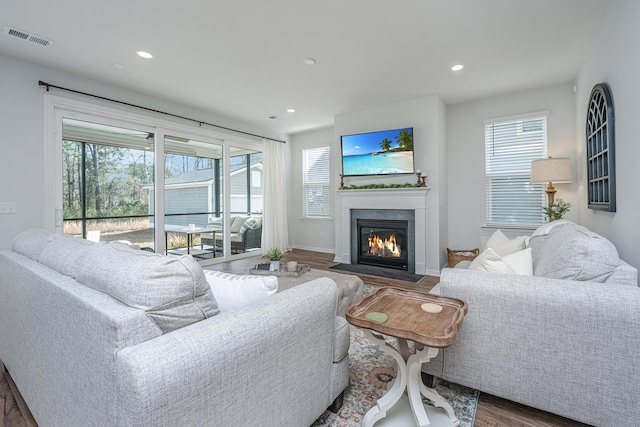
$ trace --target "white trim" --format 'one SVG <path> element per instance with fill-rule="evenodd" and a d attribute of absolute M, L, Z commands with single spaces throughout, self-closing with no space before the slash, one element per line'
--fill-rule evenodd
<path fill-rule="evenodd" d="M 299 245 L 292 245 L 292 249 L 297 249 L 311 251 L 318 252 L 322 253 L 335 254 L 335 249 L 322 248 L 309 246 Z"/>

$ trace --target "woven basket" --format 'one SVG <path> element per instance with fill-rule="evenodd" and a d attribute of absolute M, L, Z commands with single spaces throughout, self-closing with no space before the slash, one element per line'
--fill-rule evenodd
<path fill-rule="evenodd" d="M 453 267 L 461 261 L 466 260 L 472 261 L 474 259 L 479 255 L 481 249 L 477 248 L 468 250 L 452 250 L 447 247 L 448 259 L 448 263 L 449 267 Z"/>

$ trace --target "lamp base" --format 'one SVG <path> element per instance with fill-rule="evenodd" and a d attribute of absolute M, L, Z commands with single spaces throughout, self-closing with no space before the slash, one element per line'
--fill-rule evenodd
<path fill-rule="evenodd" d="M 549 182 L 547 189 L 544 191 L 547 193 L 548 199 L 548 206 L 550 207 L 552 206 L 554 202 L 554 198 L 555 194 L 557 191 L 553 186 L 552 182 Z"/>

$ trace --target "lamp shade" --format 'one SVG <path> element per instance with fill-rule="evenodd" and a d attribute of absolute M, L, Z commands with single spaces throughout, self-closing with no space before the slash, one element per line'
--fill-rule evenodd
<path fill-rule="evenodd" d="M 572 173 L 571 162 L 569 158 L 546 158 L 548 159 L 533 160 L 531 166 L 530 182 L 533 184 L 543 184 L 551 182 L 556 183 L 567 183 L 572 182 Z"/>

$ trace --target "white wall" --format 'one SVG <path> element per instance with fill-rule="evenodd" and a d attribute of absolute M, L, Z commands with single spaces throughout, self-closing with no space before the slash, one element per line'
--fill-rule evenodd
<path fill-rule="evenodd" d="M 638 188 L 640 180 L 640 59 L 638 44 L 640 37 L 640 3 L 636 0 L 613 0 L 603 23 L 602 29 L 596 40 L 589 58 L 582 67 L 577 79 L 577 99 L 576 108 L 577 120 L 576 131 L 578 136 L 576 149 L 580 158 L 579 179 L 580 184 L 579 191 L 580 202 L 578 208 L 581 223 L 612 241 L 616 246 L 622 259 L 640 269 L 640 251 L 637 246 L 640 241 L 640 192 Z M 586 191 L 585 127 L 587 102 L 594 84 L 607 82 L 612 90 L 615 110 L 616 185 L 617 213 L 597 211 L 588 209 Z"/>
<path fill-rule="evenodd" d="M 494 97 L 472 102 L 450 106 L 447 112 L 448 172 L 448 199 L 449 205 L 448 244 L 451 249 L 469 249 L 479 247 L 486 234 L 493 231 L 480 228 L 486 223 L 484 141 L 484 120 L 533 112 L 548 111 L 548 155 L 554 157 L 568 157 L 572 159 L 574 174 L 578 159 L 575 152 L 576 134 L 575 97 L 572 83 L 566 84 Z M 559 184 L 555 186 L 558 191 L 555 196 L 578 206 L 576 191 L 578 182 L 568 184 Z M 564 218 L 576 221 L 578 209 L 574 207 Z"/>
<path fill-rule="evenodd" d="M 268 136 L 277 139 L 285 139 L 283 135 L 274 135 L 263 129 L 205 112 L 174 104 L 168 101 L 140 94 L 114 86 L 104 84 L 61 71 L 36 65 L 0 54 L 0 126 L 2 130 L 0 172 L 0 202 L 16 202 L 18 213 L 0 215 L 0 250 L 9 248 L 12 240 L 20 232 L 29 228 L 45 226 L 45 215 L 44 186 L 44 100 L 45 88 L 37 86 L 39 80 L 52 84 L 119 100 L 244 131 Z M 117 105 L 52 89 L 51 93 L 92 103 L 113 106 Z M 131 111 L 141 114 L 141 110 L 120 106 L 116 107 L 126 111 Z M 167 120 L 168 116 L 154 115 Z"/>
<path fill-rule="evenodd" d="M 332 188 L 337 189 L 339 185 L 339 174 L 341 170 L 340 147 L 340 139 L 342 135 L 413 126 L 414 136 L 414 152 L 415 168 L 427 174 L 427 185 L 432 188 L 428 196 L 427 225 L 428 240 L 427 245 L 427 274 L 439 275 L 440 268 L 444 265 L 444 240 L 441 241 L 441 220 L 447 216 L 446 191 L 441 190 L 446 187 L 446 163 L 441 163 L 446 156 L 446 132 L 444 128 L 446 108 L 438 95 L 432 95 L 411 100 L 338 115 L 334 119 L 334 132 L 332 148 L 332 163 L 334 171 L 332 178 Z M 374 176 L 345 178 L 345 185 L 362 185 L 372 183 L 396 183 L 415 182 L 418 178 L 414 175 L 401 175 L 397 176 Z M 341 254 L 342 250 L 339 235 L 342 231 L 337 221 L 335 225 L 336 240 L 336 254 Z M 380 207 L 385 208 L 385 199 L 381 196 Z M 351 260 L 341 260 L 346 263 Z"/>
<path fill-rule="evenodd" d="M 292 247 L 329 253 L 334 253 L 335 247 L 333 214 L 330 219 L 315 219 L 303 218 L 302 159 L 302 149 L 314 148 L 333 145 L 333 128 L 326 128 L 294 135 L 291 140 L 291 162 L 288 163 L 291 176 L 290 182 L 290 190 L 288 194 L 289 239 Z M 340 165 L 331 164 L 331 177 L 340 173 Z M 331 199 L 332 207 L 334 202 L 334 195 L 332 190 Z M 336 147 L 331 147 L 332 151 Z"/>

